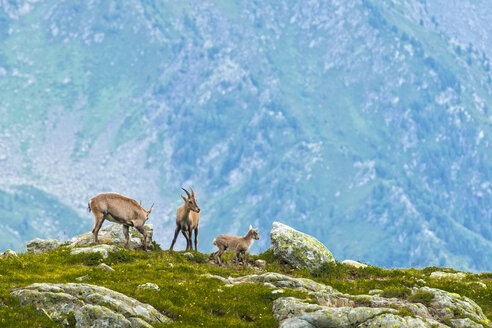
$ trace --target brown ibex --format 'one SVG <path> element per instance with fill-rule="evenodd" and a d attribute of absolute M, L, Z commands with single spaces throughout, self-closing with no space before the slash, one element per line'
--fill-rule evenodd
<path fill-rule="evenodd" d="M 244 237 L 239 236 L 235 236 L 224 234 L 219 235 L 213 240 L 213 244 L 217 246 L 219 249 L 214 255 L 217 264 L 222 265 L 221 255 L 227 250 L 236 253 L 236 267 L 239 263 L 240 259 L 242 253 L 243 265 L 246 266 L 246 258 L 245 254 L 252 244 L 254 240 L 259 240 L 258 229 L 253 229 L 250 224 L 248 233 Z"/>
<path fill-rule="evenodd" d="M 98 233 L 105 219 L 123 225 L 123 231 L 125 238 L 125 248 L 128 248 L 129 234 L 129 227 L 135 227 L 143 236 L 143 249 L 146 250 L 147 246 L 147 233 L 144 227 L 145 222 L 148 220 L 148 217 L 152 210 L 153 204 L 147 212 L 140 204 L 139 204 L 134 200 L 116 193 L 102 193 L 92 198 L 88 204 L 88 211 L 93 213 L 95 218 L 95 225 L 92 231 L 94 238 L 94 243 L 98 245 Z"/>
<path fill-rule="evenodd" d="M 182 188 L 186 193 L 188 197 L 180 196 L 184 199 L 184 204 L 178 208 L 176 215 L 176 227 L 174 237 L 170 249 L 172 251 L 179 233 L 181 231 L 187 242 L 186 250 L 193 250 L 192 239 L 192 232 L 195 231 L 195 251 L 197 251 L 200 209 L 197 203 L 193 189 L 190 186 L 191 195 L 186 189 Z"/>

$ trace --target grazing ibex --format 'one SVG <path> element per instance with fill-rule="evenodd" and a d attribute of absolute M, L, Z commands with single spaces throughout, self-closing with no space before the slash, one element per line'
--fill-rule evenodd
<path fill-rule="evenodd" d="M 148 217 L 152 210 L 153 204 L 147 212 L 140 204 L 139 204 L 134 200 L 116 193 L 102 193 L 92 198 L 88 204 L 88 211 L 93 213 L 95 217 L 95 225 L 92 231 L 95 244 L 99 244 L 98 237 L 98 233 L 105 219 L 123 225 L 123 231 L 125 238 L 125 248 L 128 248 L 129 234 L 129 227 L 131 226 L 136 228 L 143 236 L 143 249 L 146 250 L 147 244 L 147 233 L 144 227 L 145 222 L 148 220 Z"/>
<path fill-rule="evenodd" d="M 213 240 L 213 244 L 216 245 L 219 249 L 214 255 L 217 264 L 222 265 L 221 255 L 227 250 L 236 253 L 236 267 L 239 263 L 241 253 L 243 258 L 243 265 L 246 266 L 246 259 L 245 252 L 249 249 L 253 242 L 253 240 L 259 240 L 258 229 L 253 229 L 250 224 L 248 233 L 244 237 L 227 235 L 228 234 L 222 234 L 218 236 Z"/>
<path fill-rule="evenodd" d="M 171 245 L 169 250 L 173 250 L 177 237 L 181 230 L 183 235 L 186 238 L 187 242 L 186 250 L 193 250 L 192 239 L 192 232 L 195 231 L 195 237 L 194 241 L 195 245 L 195 251 L 197 251 L 198 237 L 199 223 L 200 213 L 199 215 L 200 209 L 197 203 L 193 189 L 190 186 L 191 194 L 185 189 L 181 188 L 187 193 L 187 198 L 182 195 L 180 196 L 184 199 L 184 204 L 178 208 L 176 216 L 176 227 L 174 237 Z"/>

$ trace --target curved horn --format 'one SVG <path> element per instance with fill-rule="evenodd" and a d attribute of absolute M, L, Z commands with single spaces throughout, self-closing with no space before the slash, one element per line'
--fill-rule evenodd
<path fill-rule="evenodd" d="M 194 198 L 195 196 L 194 192 L 191 186 L 189 187 L 192 193 L 192 197 Z"/>
<path fill-rule="evenodd" d="M 190 197 L 191 199 L 191 195 L 190 194 L 186 189 L 182 188 L 186 193 L 189 199 Z"/>

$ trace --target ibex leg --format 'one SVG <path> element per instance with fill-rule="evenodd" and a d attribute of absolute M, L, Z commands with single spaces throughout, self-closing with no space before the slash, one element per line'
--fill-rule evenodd
<path fill-rule="evenodd" d="M 172 251 L 176 241 L 178 235 L 180 231 L 181 230 L 179 226 L 177 226 L 175 230 L 175 232 L 173 240 L 171 246 L 170 245 L 170 250 Z"/>
<path fill-rule="evenodd" d="M 216 259 L 218 260 L 217 262 L 221 267 L 223 264 L 221 259 L 221 255 L 225 252 L 225 249 L 219 247 L 219 249 L 215 254 Z"/>
<path fill-rule="evenodd" d="M 238 266 L 240 261 L 240 255 L 241 253 L 240 252 L 236 252 L 236 266 Z"/>
<path fill-rule="evenodd" d="M 195 248 L 195 252 L 197 252 L 198 236 L 198 229 L 199 231 L 198 226 L 197 229 L 196 227 L 194 231 L 195 233 L 194 240 Z"/>
<path fill-rule="evenodd" d="M 143 236 L 143 250 L 146 251 L 147 249 L 147 233 L 144 227 L 142 226 L 135 226 L 135 227 Z"/>
<path fill-rule="evenodd" d="M 129 236 L 129 226 L 127 225 L 123 225 L 123 232 L 125 239 L 125 243 L 124 247 L 127 248 L 128 248 Z"/>
<path fill-rule="evenodd" d="M 246 255 L 245 256 L 245 251 L 242 252 L 243 264 L 245 266 L 247 266 Z"/>
<path fill-rule="evenodd" d="M 185 237 L 187 246 L 186 247 L 186 251 L 188 248 L 188 242 L 190 241 L 188 241 L 190 237 L 189 236 L 187 230 L 183 229 L 181 231 L 183 236 Z"/>
<path fill-rule="evenodd" d="M 189 227 L 187 233 L 188 234 L 187 245 L 186 250 L 191 250 L 191 251 L 193 250 L 192 235 L 192 231 L 191 227 Z"/>
<path fill-rule="evenodd" d="M 95 225 L 92 231 L 94 239 L 94 243 L 97 244 L 99 244 L 98 237 L 98 233 L 105 219 L 103 214 L 99 212 L 94 212 L 95 220 Z"/>

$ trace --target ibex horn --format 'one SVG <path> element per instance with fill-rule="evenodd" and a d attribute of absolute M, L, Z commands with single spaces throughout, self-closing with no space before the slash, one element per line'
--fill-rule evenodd
<path fill-rule="evenodd" d="M 195 196 L 194 192 L 191 186 L 190 185 L 190 189 L 192 193 L 192 197 L 194 198 Z"/>
<path fill-rule="evenodd" d="M 186 193 L 189 199 L 190 197 L 191 199 L 191 196 L 189 192 L 184 188 L 182 188 Z"/>
<path fill-rule="evenodd" d="M 152 211 L 154 204 L 155 203 L 153 203 L 149 210 L 146 212 L 150 213 Z"/>

